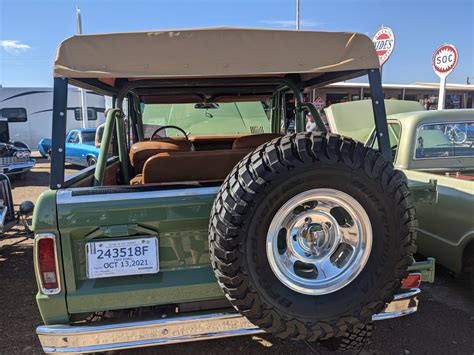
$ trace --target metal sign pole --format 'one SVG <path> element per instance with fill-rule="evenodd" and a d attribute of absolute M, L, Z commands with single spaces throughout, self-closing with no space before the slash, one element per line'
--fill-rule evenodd
<path fill-rule="evenodd" d="M 87 111 L 86 94 L 85 90 L 81 88 L 80 90 L 81 100 L 81 104 L 82 128 L 87 128 Z M 79 7 L 76 8 L 77 22 L 77 34 L 82 34 L 82 22 L 81 15 Z"/>
<path fill-rule="evenodd" d="M 438 110 L 443 110 L 445 107 L 445 101 L 446 83 L 446 76 L 441 76 L 440 81 L 439 93 L 438 102 Z"/>
<path fill-rule="evenodd" d="M 296 30 L 300 30 L 300 0 L 296 0 Z"/>

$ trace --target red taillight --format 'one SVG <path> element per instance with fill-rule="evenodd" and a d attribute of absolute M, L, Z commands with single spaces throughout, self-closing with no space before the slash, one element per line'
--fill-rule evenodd
<path fill-rule="evenodd" d="M 403 289 L 416 288 L 420 286 L 421 282 L 421 274 L 419 273 L 412 273 L 414 274 L 409 274 L 406 278 L 402 280 L 402 284 L 401 288 Z"/>
<path fill-rule="evenodd" d="M 40 281 L 42 287 L 42 291 L 47 294 L 53 294 L 59 292 L 59 282 L 57 269 L 56 254 L 55 237 L 43 237 L 39 236 L 37 242 L 37 265 Z"/>

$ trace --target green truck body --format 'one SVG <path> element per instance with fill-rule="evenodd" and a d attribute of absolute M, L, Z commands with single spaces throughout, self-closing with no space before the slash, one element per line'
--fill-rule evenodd
<path fill-rule="evenodd" d="M 433 128 L 461 125 L 467 127 L 467 132 L 474 127 L 474 110 L 457 110 L 425 111 L 420 103 L 394 100 L 385 100 L 391 145 L 393 149 L 395 166 L 407 176 L 410 185 L 419 192 L 424 190 L 427 195 L 435 193 L 435 198 L 429 203 L 421 198 L 415 202 L 419 224 L 417 240 L 418 252 L 426 256 L 434 257 L 438 263 L 457 273 L 462 272 L 464 252 L 474 241 L 474 151 L 473 142 L 474 136 L 468 135 L 466 143 L 458 144 L 450 141 L 447 134 L 439 129 L 421 130 L 422 126 Z M 332 131 L 349 136 L 353 130 L 360 141 L 369 142 L 373 132 L 372 115 L 371 108 L 367 102 L 361 101 L 333 105 L 326 110 Z M 424 137 L 425 146 L 440 147 L 449 155 L 417 159 L 416 154 L 419 137 Z M 462 154 L 451 154 L 456 150 L 462 150 Z"/>
<path fill-rule="evenodd" d="M 45 324 L 68 322 L 83 315 L 106 310 L 121 309 L 211 300 L 223 298 L 224 294 L 215 279 L 209 260 L 208 227 L 210 213 L 218 188 L 208 187 L 180 191 L 179 195 L 173 195 L 173 190 L 166 192 L 133 193 L 96 196 L 93 200 L 87 195 L 74 196 L 91 188 L 73 188 L 46 192 L 39 197 L 33 218 L 33 228 L 37 234 L 52 233 L 59 235 L 58 254 L 62 256 L 60 261 L 62 292 L 55 295 L 45 295 L 40 291 L 37 295 L 37 301 Z M 189 118 L 179 125 L 185 130 L 197 135 L 252 134 L 252 127 L 258 127 L 258 133 L 270 132 L 270 124 L 261 102 L 225 103 L 210 110 L 194 108 L 194 104 L 174 105 L 152 105 L 144 110 L 144 124 L 159 126 L 177 123 L 172 113 L 178 112 Z M 115 278 L 88 279 L 86 275 L 86 242 L 91 241 L 136 237 L 142 235 L 157 235 L 159 242 L 159 274 L 137 275 Z M 180 133 L 169 129 L 171 135 Z M 205 115 L 212 111 L 212 118 Z"/>

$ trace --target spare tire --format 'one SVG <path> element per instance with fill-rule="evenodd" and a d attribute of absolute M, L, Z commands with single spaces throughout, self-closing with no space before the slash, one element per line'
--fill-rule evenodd
<path fill-rule="evenodd" d="M 377 152 L 353 140 L 333 135 L 323 135 L 315 133 L 299 133 L 278 138 L 264 144 L 248 155 L 234 168 L 222 185 L 214 202 L 209 225 L 210 256 L 213 269 L 218 282 L 232 305 L 257 326 L 282 338 L 312 341 L 344 336 L 358 325 L 365 324 L 390 301 L 406 275 L 414 250 L 416 219 L 405 177 Z"/>

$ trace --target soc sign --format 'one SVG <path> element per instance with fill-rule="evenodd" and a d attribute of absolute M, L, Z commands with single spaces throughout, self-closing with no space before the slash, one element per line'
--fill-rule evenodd
<path fill-rule="evenodd" d="M 437 74 L 445 76 L 449 74 L 453 70 L 457 63 L 458 59 L 458 54 L 456 48 L 452 45 L 447 44 L 438 48 L 433 56 L 433 62 L 432 64 L 434 69 Z"/>
<path fill-rule="evenodd" d="M 455 54 L 452 52 L 448 53 L 450 54 L 438 55 L 436 58 L 436 66 L 441 66 L 442 64 L 446 64 L 451 65 L 455 60 Z"/>

